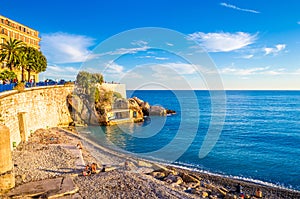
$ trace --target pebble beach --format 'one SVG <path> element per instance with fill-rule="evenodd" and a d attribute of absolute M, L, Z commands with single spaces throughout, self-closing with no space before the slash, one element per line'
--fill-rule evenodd
<path fill-rule="evenodd" d="M 255 193 L 257 189 L 261 190 L 262 198 L 289 198 L 293 199 L 300 198 L 300 192 L 279 187 L 274 187 L 238 180 L 216 175 L 198 172 L 167 165 L 159 164 L 116 153 L 95 145 L 80 137 L 76 130 L 71 128 L 53 128 L 49 129 L 39 129 L 30 136 L 28 142 L 20 144 L 13 152 L 13 159 L 16 183 L 16 188 L 25 184 L 36 181 L 57 178 L 63 176 L 70 176 L 78 189 L 75 193 L 62 195 L 58 198 L 145 198 L 260 198 Z M 81 175 L 86 164 L 91 164 L 96 162 L 98 169 L 98 173 L 87 176 Z M 8 194 L 0 197 L 7 198 L 14 198 Z M 44 198 L 43 195 L 38 195 L 33 198 Z M 242 190 L 237 190 L 238 185 L 242 186 Z M 79 149 L 78 144 L 83 146 Z"/>

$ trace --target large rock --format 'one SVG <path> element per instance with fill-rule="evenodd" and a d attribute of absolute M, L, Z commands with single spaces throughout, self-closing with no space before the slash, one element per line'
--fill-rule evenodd
<path fill-rule="evenodd" d="M 181 177 L 180 176 L 172 175 L 174 174 L 170 174 L 163 180 L 166 181 L 168 183 L 174 183 L 179 185 L 179 184 L 183 183 L 183 181 Z"/>
<path fill-rule="evenodd" d="M 83 95 L 82 96 L 74 95 L 68 95 L 67 100 L 69 106 L 72 112 L 71 115 L 74 118 L 72 118 L 75 123 L 83 123 L 91 125 L 99 125 L 99 116 L 95 110 L 95 105 L 89 103 L 88 100 L 85 99 Z"/>
<path fill-rule="evenodd" d="M 149 111 L 149 115 L 152 116 L 166 116 L 167 114 L 166 109 L 160 106 L 151 106 Z"/>
<path fill-rule="evenodd" d="M 134 120 L 135 122 L 142 121 L 143 121 L 144 115 L 142 109 L 139 105 L 137 101 L 133 98 L 129 98 L 128 101 L 128 105 L 130 112 L 131 116 Z"/>
<path fill-rule="evenodd" d="M 150 114 L 150 106 L 148 102 L 143 102 L 141 105 L 142 111 L 144 115 L 145 116 L 149 116 Z"/>
<path fill-rule="evenodd" d="M 144 102 L 144 101 L 136 97 L 131 98 L 136 101 L 139 106 L 142 107 L 142 105 Z"/>
<path fill-rule="evenodd" d="M 113 104 L 113 109 L 128 109 L 128 102 L 127 100 L 122 98 L 118 98 L 118 100 L 117 98 Z"/>

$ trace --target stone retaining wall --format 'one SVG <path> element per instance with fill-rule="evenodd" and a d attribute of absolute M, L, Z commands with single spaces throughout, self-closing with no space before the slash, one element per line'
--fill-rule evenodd
<path fill-rule="evenodd" d="M 10 130 L 11 150 L 14 145 L 18 145 L 22 140 L 26 140 L 31 133 L 40 128 L 44 128 L 68 125 L 72 120 L 69 113 L 66 101 L 66 96 L 74 90 L 74 86 L 57 86 L 37 87 L 25 90 L 24 92 L 12 91 L 0 93 L 0 124 L 7 126 Z"/>

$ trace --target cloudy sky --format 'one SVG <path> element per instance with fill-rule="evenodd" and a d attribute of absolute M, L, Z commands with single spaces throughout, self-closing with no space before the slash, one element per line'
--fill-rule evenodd
<path fill-rule="evenodd" d="M 300 89 L 300 64 L 299 60 L 300 44 L 300 2 L 296 1 L 240 0 L 219 0 L 201 1 L 197 0 L 177 1 L 156 0 L 148 1 L 139 0 L 125 1 L 60 1 L 56 0 L 46 1 L 41 4 L 40 1 L 1 0 L 0 14 L 38 30 L 41 38 L 41 50 L 46 55 L 48 62 L 47 71 L 40 75 L 41 80 L 48 78 L 74 80 L 79 70 L 90 70 L 104 73 L 106 81 L 115 81 L 125 83 L 132 89 L 134 84 L 147 84 L 146 88 L 155 88 L 200 89 L 221 88 L 219 84 L 214 87 L 211 82 L 221 82 L 224 89 L 265 89 L 296 90 Z M 162 33 L 155 28 L 165 28 Z M 141 30 L 144 27 L 154 27 L 151 29 Z M 190 60 L 189 55 L 195 56 Z"/>

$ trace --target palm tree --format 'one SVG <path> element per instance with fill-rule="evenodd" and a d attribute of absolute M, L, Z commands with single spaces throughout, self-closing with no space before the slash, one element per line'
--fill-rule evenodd
<path fill-rule="evenodd" d="M 2 62 L 6 62 L 7 65 L 10 70 L 13 70 L 15 66 L 17 66 L 19 63 L 19 53 L 23 50 L 24 44 L 22 41 L 10 38 L 9 40 L 2 44 L 0 44 L 2 48 L 1 50 L 0 61 Z"/>
<path fill-rule="evenodd" d="M 26 56 L 25 56 L 27 60 L 27 64 L 25 68 L 27 70 L 28 74 L 28 81 L 30 81 L 31 73 L 32 72 L 40 73 L 41 72 L 45 71 L 47 66 L 47 60 L 45 56 L 39 51 L 36 49 L 32 47 L 26 47 Z"/>
<path fill-rule="evenodd" d="M 25 75 L 24 75 L 27 65 L 28 67 L 28 62 L 29 62 L 27 54 L 28 54 L 27 51 L 27 47 L 25 47 L 24 46 L 23 51 L 20 52 L 19 57 L 19 67 L 21 70 L 21 81 L 24 82 L 25 80 Z"/>

